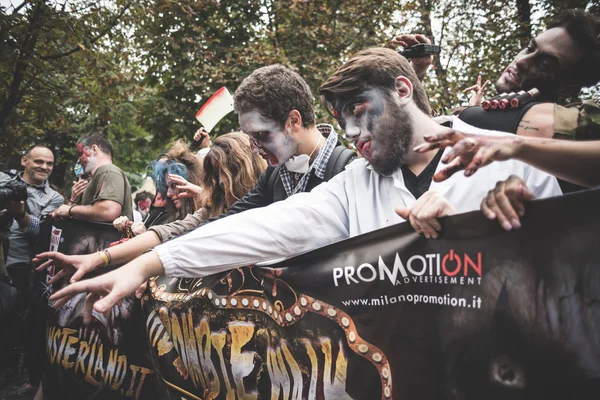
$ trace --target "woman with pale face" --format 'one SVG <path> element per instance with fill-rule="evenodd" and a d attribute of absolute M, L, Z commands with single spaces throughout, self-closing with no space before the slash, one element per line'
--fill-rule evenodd
<path fill-rule="evenodd" d="M 159 218 L 153 220 L 153 224 L 165 224 L 176 220 L 183 219 L 186 215 L 191 214 L 199 207 L 199 199 L 195 196 L 189 196 L 181 190 L 181 182 L 186 182 L 191 186 L 199 187 L 201 180 L 201 165 L 199 160 L 183 141 L 177 141 L 163 157 L 152 163 L 153 171 L 152 175 L 157 189 L 157 193 L 165 202 L 165 211 Z M 119 217 L 112 223 L 120 232 L 131 226 L 134 235 L 142 233 L 150 227 L 140 223 L 135 224 L 124 217 Z"/>

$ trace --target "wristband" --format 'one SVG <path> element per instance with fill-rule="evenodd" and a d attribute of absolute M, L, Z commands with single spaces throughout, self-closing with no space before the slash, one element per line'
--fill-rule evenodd
<path fill-rule="evenodd" d="M 108 257 L 104 249 L 104 251 L 98 251 L 97 253 L 103 261 L 104 263 L 105 264 L 101 267 L 105 267 L 108 266 L 109 262 L 109 258 Z"/>
<path fill-rule="evenodd" d="M 69 212 L 68 213 L 70 218 L 74 218 L 74 216 L 72 214 L 72 209 L 77 205 L 74 205 L 69 208 Z"/>

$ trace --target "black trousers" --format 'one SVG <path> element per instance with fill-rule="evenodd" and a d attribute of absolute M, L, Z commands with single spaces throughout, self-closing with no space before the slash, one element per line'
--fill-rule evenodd
<path fill-rule="evenodd" d="M 34 290 L 33 273 L 34 265 L 29 264 L 14 264 L 7 267 L 8 273 L 12 280 L 13 286 L 21 293 L 23 311 L 21 321 L 21 327 L 16 329 L 17 335 L 14 342 L 14 348 L 22 347 L 24 348 L 24 364 L 29 374 L 29 378 L 30 384 L 35 385 L 39 384 L 43 367 L 45 360 L 44 348 L 45 320 L 43 316 L 41 300 L 40 296 Z"/>

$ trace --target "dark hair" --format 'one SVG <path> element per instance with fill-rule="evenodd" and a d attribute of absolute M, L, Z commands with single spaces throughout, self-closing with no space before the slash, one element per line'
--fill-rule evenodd
<path fill-rule="evenodd" d="M 558 15 L 548 24 L 547 29 L 562 27 L 583 50 L 583 57 L 569 72 L 570 81 L 578 85 L 585 86 L 595 85 L 600 79 L 600 20 L 592 14 L 580 9 L 570 9 L 563 12 Z"/>
<path fill-rule="evenodd" d="M 296 109 L 301 115 L 303 128 L 315 125 L 314 99 L 309 86 L 297 73 L 282 65 L 277 64 L 257 69 L 244 80 L 236 91 L 234 97 L 234 109 L 238 114 L 256 110 L 264 117 L 275 121 L 283 128 L 290 112 Z"/>
<path fill-rule="evenodd" d="M 134 199 L 134 203 L 137 205 L 138 202 L 148 199 L 152 200 L 154 197 L 155 196 L 151 193 L 147 191 L 141 191 L 136 194 Z"/>
<path fill-rule="evenodd" d="M 54 157 L 54 152 L 48 147 L 44 145 L 34 144 L 26 149 L 23 155 L 26 158 L 28 158 L 31 153 L 33 149 L 38 148 L 44 148 L 49 150 L 53 155 Z"/>
<path fill-rule="evenodd" d="M 342 95 L 351 96 L 365 90 L 367 86 L 374 86 L 386 89 L 393 89 L 395 85 L 395 79 L 399 76 L 405 76 L 413 85 L 413 99 L 417 106 L 427 115 L 431 115 L 431 109 L 424 89 L 414 70 L 406 58 L 391 49 L 381 48 L 371 48 L 358 52 L 332 74 L 321 86 L 319 90 L 326 103 L 332 104 L 334 95 Z"/>
<path fill-rule="evenodd" d="M 91 147 L 92 145 L 96 145 L 102 152 L 112 157 L 113 155 L 113 146 L 109 139 L 105 135 L 95 132 L 91 132 L 93 133 L 88 133 L 82 136 L 77 142 L 82 144 L 87 147 Z"/>
<path fill-rule="evenodd" d="M 170 148 L 162 158 L 152 164 L 153 168 L 153 176 L 157 190 L 166 201 L 166 208 L 168 214 L 175 216 L 175 219 L 183 219 L 188 214 L 192 214 L 200 207 L 200 200 L 197 198 L 192 198 L 186 197 L 181 199 L 182 205 L 181 210 L 176 210 L 172 202 L 167 196 L 166 174 L 168 173 L 180 175 L 190 183 L 200 186 L 202 169 L 200 161 L 196 155 L 189 150 L 189 146 L 185 141 L 178 139 Z"/>

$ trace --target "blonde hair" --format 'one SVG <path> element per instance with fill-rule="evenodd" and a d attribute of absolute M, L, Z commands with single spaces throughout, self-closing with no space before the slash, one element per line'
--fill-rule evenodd
<path fill-rule="evenodd" d="M 203 163 L 202 184 L 203 190 L 200 196 L 201 207 L 206 210 L 206 219 L 222 214 L 229 207 L 248 193 L 254 186 L 259 177 L 267 167 L 266 163 L 258 154 L 253 152 L 251 148 L 249 138 L 246 134 L 239 132 L 233 132 L 221 136 L 217 138 L 204 158 Z"/>

